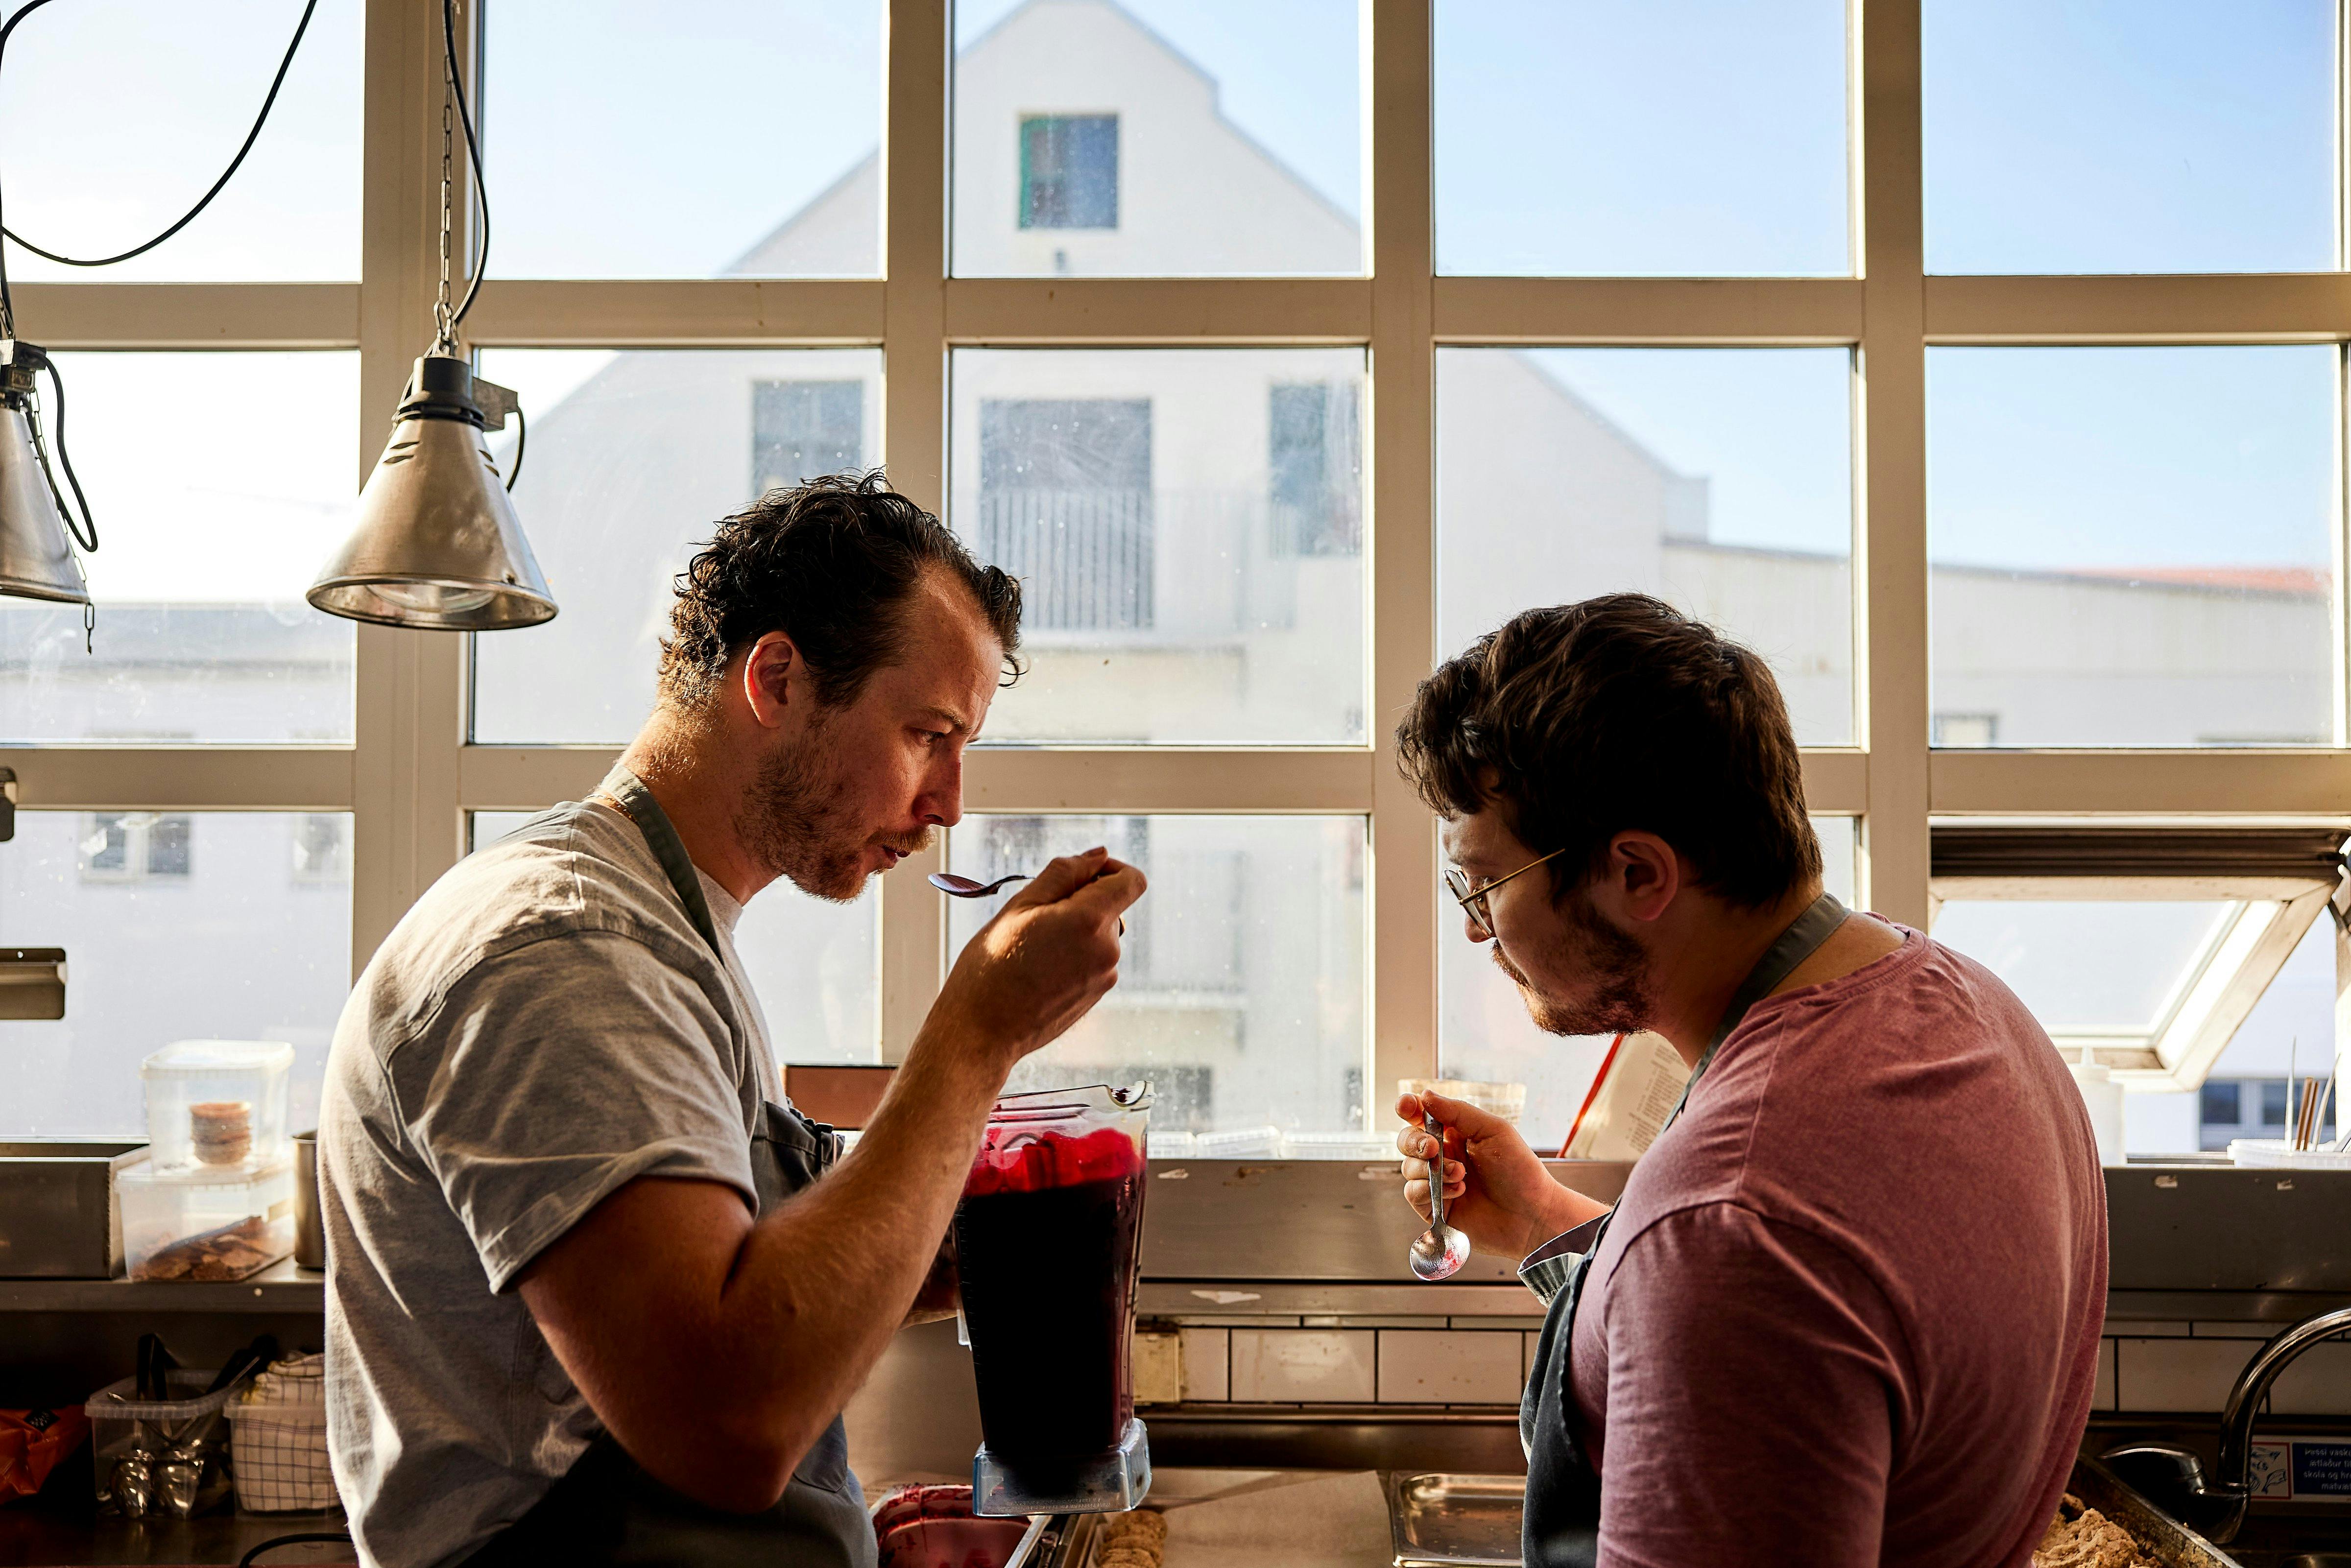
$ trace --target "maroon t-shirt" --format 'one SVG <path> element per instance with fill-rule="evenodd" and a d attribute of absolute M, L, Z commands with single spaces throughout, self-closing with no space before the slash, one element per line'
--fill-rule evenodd
<path fill-rule="evenodd" d="M 1984 967 L 1913 931 L 1901 948 L 1841 978 L 1766 998 L 1724 1042 L 1681 1116 L 1637 1164 L 1596 1259 L 1572 1337 L 1573 1394 L 1604 1483 L 1600 1563 L 1627 1568 L 1895 1564 L 1911 1568 L 2023 1566 L 2054 1511 L 2092 1404 L 2108 1265 L 2104 1187 L 2092 1130 L 2078 1092 L 2044 1032 L 2011 991 Z"/>

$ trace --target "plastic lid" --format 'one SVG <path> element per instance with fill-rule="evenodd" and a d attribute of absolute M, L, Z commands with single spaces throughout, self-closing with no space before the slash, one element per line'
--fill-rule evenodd
<path fill-rule="evenodd" d="M 194 1164 L 159 1167 L 150 1159 L 143 1159 L 115 1173 L 118 1185 L 140 1187 L 168 1187 L 175 1190 L 198 1187 L 256 1188 L 290 1176 L 292 1162 L 290 1156 L 283 1156 L 266 1165 L 251 1167 L 242 1165 L 214 1166 Z"/>
<path fill-rule="evenodd" d="M 177 1072 L 211 1072 L 224 1071 L 264 1071 L 290 1068 L 295 1055 L 294 1046 L 287 1042 L 211 1040 L 192 1040 L 174 1042 L 148 1056 L 141 1063 L 141 1075 Z"/>

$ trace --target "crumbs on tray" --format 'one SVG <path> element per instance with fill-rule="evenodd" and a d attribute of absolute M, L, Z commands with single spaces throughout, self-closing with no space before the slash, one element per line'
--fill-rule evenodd
<path fill-rule="evenodd" d="M 1162 1568 L 1167 1527 L 1163 1512 L 1141 1509 L 1106 1518 L 1097 1533 L 1092 1561 L 1093 1568 Z"/>
<path fill-rule="evenodd" d="M 2160 1568 L 2131 1533 L 2071 1493 L 2064 1496 L 2057 1514 L 2032 1555 L 2032 1568 Z"/>

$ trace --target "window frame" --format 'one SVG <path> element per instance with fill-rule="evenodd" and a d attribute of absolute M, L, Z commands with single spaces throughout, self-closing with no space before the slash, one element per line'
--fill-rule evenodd
<path fill-rule="evenodd" d="M 1839 346 L 1855 350 L 1855 743 L 1802 753 L 1809 809 L 1859 818 L 1859 892 L 1865 905 L 1921 928 L 1930 915 L 1930 816 L 2285 820 L 2351 827 L 2351 747 L 2219 751 L 1933 749 L 1929 742 L 1924 371 L 1929 343 L 2333 342 L 2351 340 L 2351 273 L 2220 276 L 1928 276 L 1923 271 L 1918 0 L 1851 0 L 1848 86 L 1855 270 L 1851 277 L 1730 279 L 1437 277 L 1432 266 L 1432 0 L 1367 0 L 1368 275 L 1322 278 L 959 278 L 949 275 L 950 9 L 946 0 L 887 0 L 883 277 L 874 279 L 489 280 L 467 325 L 471 347 L 872 347 L 883 351 L 880 450 L 897 486 L 926 507 L 945 507 L 947 357 L 955 347 L 1367 346 L 1374 392 L 1363 418 L 1371 739 L 1364 747 L 979 748 L 967 760 L 966 810 L 1006 813 L 1341 812 L 1370 819 L 1369 1082 L 1437 1074 L 1438 924 L 1437 826 L 1398 771 L 1391 725 L 1434 659 L 1434 355 L 1437 346 Z M 26 810 L 350 811 L 354 975 L 411 903 L 465 852 L 470 811 L 538 809 L 592 788 L 617 747 L 469 745 L 467 638 L 360 626 L 353 740 L 349 746 L 7 747 Z M 439 38 L 430 7 L 368 0 L 364 26 L 362 278 L 356 284 L 26 283 L 16 289 L 26 330 L 55 349 L 352 349 L 360 354 L 363 479 L 413 359 L 426 346 L 437 267 Z M 882 1060 L 899 1060 L 935 995 L 946 965 L 945 901 L 924 886 L 938 851 L 904 865 L 882 888 Z M 2345 711 L 2345 572 L 2335 572 L 2335 706 Z"/>

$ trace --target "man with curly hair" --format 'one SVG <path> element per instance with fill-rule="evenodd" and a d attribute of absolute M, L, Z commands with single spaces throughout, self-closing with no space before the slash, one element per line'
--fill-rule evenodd
<path fill-rule="evenodd" d="M 1439 816 L 1464 931 L 1518 987 L 1534 1024 L 1558 1036 L 1655 1030 L 1691 1071 L 1680 1106 L 1635 1166 L 1614 1207 L 1558 1183 L 1508 1122 L 1435 1093 L 1400 1099 L 1405 1197 L 1426 1215 L 1433 1166 L 1441 1160 L 1448 1218 L 1481 1252 L 1508 1259 L 1546 1308 L 1520 1418 L 1530 1466 L 1521 1556 L 1530 1568 L 1701 1564 L 1713 1568 L 2024 1568 L 2056 1507 L 2093 1402 L 2105 1293 L 2105 1192 L 2082 1098 L 2043 1030 L 1997 977 L 1922 934 L 1845 908 L 1825 892 L 1794 738 L 1778 686 L 1759 655 L 1650 597 L 1620 593 L 1522 613 L 1434 672 L 1397 732 L 1405 770 Z"/>
<path fill-rule="evenodd" d="M 1017 1061 L 1062 1033 L 1115 983 L 1121 912 L 1143 892 L 1141 873 L 1097 850 L 1051 862 L 965 949 L 854 1151 L 790 1109 L 732 934 L 743 904 L 777 880 L 843 902 L 960 818 L 962 757 L 1018 663 L 1019 589 L 877 475 L 809 481 L 726 519 L 679 580 L 655 711 L 594 795 L 557 807 L 455 867 L 416 902 L 361 974 L 335 1033 L 320 1122 L 322 1209 L 329 1244 L 329 1424 L 334 1470 L 363 1561 L 389 1565 L 625 1563 L 872 1565 L 876 1552 L 839 1414 L 901 1325 L 949 1309 L 955 1282 L 941 1245 L 991 1104 Z"/>

